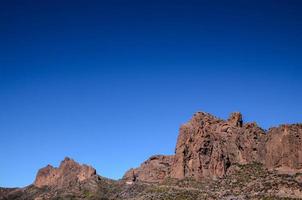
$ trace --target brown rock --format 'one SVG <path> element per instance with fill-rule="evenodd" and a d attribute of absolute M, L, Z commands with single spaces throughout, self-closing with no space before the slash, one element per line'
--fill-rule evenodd
<path fill-rule="evenodd" d="M 292 125 L 282 125 L 276 128 L 269 129 L 268 134 L 265 150 L 266 151 L 265 164 L 268 169 L 274 169 L 280 172 L 285 173 L 293 173 L 302 172 L 302 124 L 294 124 Z"/>
<path fill-rule="evenodd" d="M 201 112 L 197 112 L 189 122 L 181 126 L 176 146 L 174 163 L 171 168 L 170 177 L 177 178 L 193 177 L 198 179 L 223 177 L 231 164 L 246 164 L 256 162 L 265 164 L 267 168 L 277 170 L 282 173 L 302 173 L 302 124 L 286 125 L 281 125 L 280 127 L 270 129 L 267 134 L 264 130 L 259 127 L 255 122 L 243 124 L 242 115 L 238 112 L 232 113 L 227 121 L 219 119 L 207 113 Z"/>
<path fill-rule="evenodd" d="M 276 128 L 271 128 L 267 133 L 255 123 L 243 123 L 242 115 L 237 112 L 230 115 L 229 119 L 223 120 L 204 112 L 197 112 L 188 123 L 181 125 L 174 155 L 170 156 L 159 155 L 151 157 L 137 168 L 129 170 L 124 176 L 122 181 L 115 181 L 98 176 L 93 168 L 86 165 L 81 165 L 69 158 L 65 158 L 57 169 L 49 165 L 39 170 L 34 184 L 23 188 L 0 188 L 0 199 L 106 199 L 209 199 L 258 199 L 263 199 L 267 197 L 271 199 L 288 198 L 302 199 L 302 193 L 302 165 L 302 124 L 282 125 Z M 199 180 L 207 180 L 200 182 L 192 179 L 180 180 L 170 179 L 163 181 L 168 177 L 181 179 L 189 177 Z M 296 175 L 282 175 L 278 173 L 288 173 Z M 150 182 L 162 184 L 152 184 L 143 182 Z M 137 181 L 142 183 L 132 184 Z"/>
<path fill-rule="evenodd" d="M 173 156 L 156 155 L 151 157 L 143 163 L 142 163 L 140 167 L 133 169 L 128 170 L 123 177 L 124 180 L 131 181 L 140 181 L 155 182 L 159 182 L 163 180 L 165 178 L 169 176 L 170 170 L 171 164 L 172 166 L 174 156 Z"/>
<path fill-rule="evenodd" d="M 228 120 L 228 123 L 233 126 L 242 127 L 243 124 L 242 115 L 240 112 L 234 112 L 233 114 L 232 112 Z"/>
<path fill-rule="evenodd" d="M 226 121 L 217 118 L 207 113 L 201 112 L 197 112 L 189 122 L 183 125 L 180 129 L 176 147 L 175 159 L 171 169 L 171 177 L 178 178 L 192 177 L 196 179 L 213 178 L 223 177 L 230 166 L 234 163 L 244 164 L 251 162 L 260 162 L 263 155 L 260 150 L 263 145 L 265 134 L 265 132 L 255 124 L 249 124 L 243 125 L 242 116 L 241 114 L 237 112 L 231 114 L 230 118 Z"/>
<path fill-rule="evenodd" d="M 265 132 L 255 123 L 251 123 L 243 124 L 242 115 L 238 112 L 232 113 L 228 120 L 223 120 L 204 112 L 197 112 L 188 123 L 181 126 L 176 146 L 175 156 L 156 156 L 152 157 L 146 161 L 137 169 L 131 169 L 125 174 L 124 179 L 129 180 L 137 180 L 153 182 L 157 182 L 162 180 L 167 177 L 182 179 L 186 177 L 192 177 L 198 180 L 209 178 L 213 179 L 223 177 L 226 173 L 229 167 L 234 163 L 243 164 L 254 162 L 263 162 L 265 153 L 264 147 L 265 143 Z"/>
<path fill-rule="evenodd" d="M 50 165 L 48 165 L 38 171 L 34 184 L 35 186 L 40 187 L 47 186 L 66 187 L 77 182 L 80 182 L 90 178 L 91 177 L 95 175 L 96 175 L 96 170 L 93 168 L 84 164 L 82 165 L 67 157 L 61 162 L 60 167 L 56 168 Z"/>

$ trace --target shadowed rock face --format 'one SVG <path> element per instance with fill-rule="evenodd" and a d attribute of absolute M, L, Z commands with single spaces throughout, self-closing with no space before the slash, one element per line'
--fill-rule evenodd
<path fill-rule="evenodd" d="M 293 173 L 302 172 L 302 124 L 295 124 L 291 125 L 282 125 L 276 128 L 271 128 L 268 132 L 268 136 L 266 144 L 266 155 L 265 164 L 268 169 L 275 169 L 281 172 L 288 173 Z"/>
<path fill-rule="evenodd" d="M 56 168 L 50 165 L 48 165 L 38 171 L 34 184 L 37 187 L 49 186 L 64 187 L 68 186 L 77 182 L 80 182 L 90 178 L 91 177 L 95 175 L 96 175 L 96 170 L 93 168 L 84 164 L 85 165 L 81 165 L 73 160 L 67 157 L 61 162 L 60 167 Z"/>

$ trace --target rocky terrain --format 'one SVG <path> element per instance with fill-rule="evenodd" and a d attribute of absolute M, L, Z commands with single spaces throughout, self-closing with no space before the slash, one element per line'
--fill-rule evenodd
<path fill-rule="evenodd" d="M 152 156 L 138 167 L 128 170 L 121 180 L 110 180 L 97 174 L 95 169 L 90 166 L 80 164 L 69 158 L 65 158 L 57 168 L 49 165 L 39 170 L 34 183 L 24 188 L 0 188 L 0 199 L 36 199 L 125 199 L 134 200 L 163 199 L 167 200 L 171 199 L 234 199 L 302 199 L 302 124 L 281 125 L 265 131 L 255 123 L 244 123 L 242 115 L 238 112 L 232 113 L 226 121 L 204 112 L 196 112 L 191 119 L 180 127 L 174 155 L 158 155 Z"/>

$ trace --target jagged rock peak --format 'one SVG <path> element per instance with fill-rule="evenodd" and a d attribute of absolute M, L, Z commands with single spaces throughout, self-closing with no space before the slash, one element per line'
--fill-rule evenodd
<path fill-rule="evenodd" d="M 63 187 L 68 186 L 75 183 L 83 181 L 92 177 L 96 174 L 96 170 L 90 166 L 83 164 L 82 165 L 78 163 L 72 159 L 68 157 L 65 157 L 65 158 L 60 164 L 58 168 L 48 165 L 38 171 L 34 184 L 34 185 L 38 187 L 49 186 Z"/>
<path fill-rule="evenodd" d="M 181 179 L 187 177 L 193 177 L 196 179 L 212 178 L 223 177 L 231 165 L 236 163 L 243 164 L 254 162 L 262 162 L 264 154 L 263 145 L 265 138 L 265 131 L 259 127 L 254 123 L 243 124 L 242 115 L 240 112 L 231 113 L 229 119 L 225 120 L 220 119 L 206 112 L 196 112 L 188 122 L 180 127 L 175 152 L 174 161 L 171 168 L 170 176 L 173 178 L 177 178 Z"/>
<path fill-rule="evenodd" d="M 209 113 L 205 112 L 203 112 L 199 111 L 199 112 L 194 113 L 192 118 L 191 119 L 188 123 L 195 123 L 195 122 L 199 123 L 201 121 L 205 122 L 214 121 L 220 121 L 222 120 L 213 115 Z"/>
<path fill-rule="evenodd" d="M 240 112 L 235 112 L 231 113 L 229 118 L 228 120 L 229 124 L 231 124 L 233 126 L 241 127 L 243 126 L 243 122 L 242 115 Z"/>
<path fill-rule="evenodd" d="M 239 112 L 232 112 L 227 120 L 224 120 L 217 117 L 209 113 L 200 111 L 195 113 L 194 113 L 192 117 L 184 126 L 197 126 L 202 127 L 206 125 L 210 125 L 215 124 L 222 122 L 224 122 L 230 125 L 231 126 L 238 127 L 242 127 L 243 125 L 243 117 L 241 113 Z"/>

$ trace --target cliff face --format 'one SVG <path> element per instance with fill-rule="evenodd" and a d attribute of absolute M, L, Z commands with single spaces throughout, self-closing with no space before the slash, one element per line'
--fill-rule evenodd
<path fill-rule="evenodd" d="M 223 177 L 230 166 L 234 163 L 244 164 L 252 162 L 261 162 L 261 153 L 262 142 L 265 136 L 264 131 L 255 124 L 243 124 L 241 113 L 233 113 L 227 121 L 221 120 L 207 113 L 197 112 L 189 122 L 183 125 L 180 129 L 179 135 L 176 146 L 175 155 L 175 159 L 172 168 L 171 177 L 176 178 L 193 177 L 197 179 Z"/>
<path fill-rule="evenodd" d="M 267 136 L 267 140 L 265 148 L 266 154 L 265 160 L 265 164 L 268 169 L 274 169 L 284 173 L 293 173 L 302 172 L 302 124 L 294 124 L 292 125 L 282 125 L 276 128 L 271 128 L 268 132 Z"/>
<path fill-rule="evenodd" d="M 134 169 L 123 177 L 129 181 L 130 173 L 138 175 L 139 180 L 159 182 L 167 177 L 181 179 L 189 177 L 197 180 L 223 178 L 230 167 L 235 164 L 242 164 L 261 163 L 271 170 L 273 169 L 281 172 L 292 173 L 302 172 L 302 131 L 302 125 L 283 125 L 277 128 L 271 128 L 267 133 L 255 123 L 244 123 L 241 113 L 237 112 L 231 114 L 227 120 L 220 119 L 208 113 L 202 112 L 198 112 L 193 115 L 192 119 L 180 127 L 174 156 L 169 157 L 169 164 L 153 167 L 152 161 L 148 160 L 138 168 Z M 162 172 L 160 177 L 153 174 L 159 174 L 158 170 Z"/>

